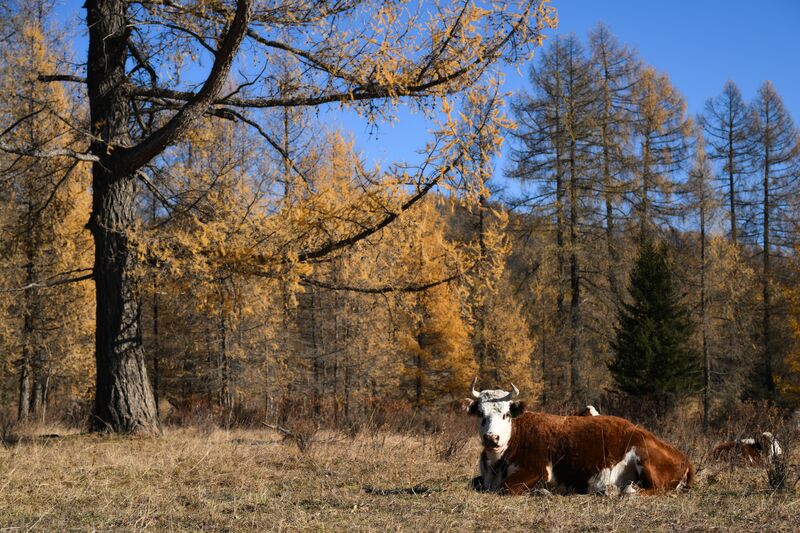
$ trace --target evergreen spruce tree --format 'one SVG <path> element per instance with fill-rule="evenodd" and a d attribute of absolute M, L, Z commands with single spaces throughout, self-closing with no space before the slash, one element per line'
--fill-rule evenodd
<path fill-rule="evenodd" d="M 680 304 L 668 259 L 666 247 L 646 238 L 640 244 L 639 255 L 631 275 L 630 290 L 631 302 L 624 304 L 620 310 L 616 340 L 611 344 L 617 357 L 609 366 L 619 389 L 634 396 L 664 397 L 665 395 L 686 393 L 697 390 L 700 373 L 699 357 L 687 344 L 693 331 L 687 310 Z"/>

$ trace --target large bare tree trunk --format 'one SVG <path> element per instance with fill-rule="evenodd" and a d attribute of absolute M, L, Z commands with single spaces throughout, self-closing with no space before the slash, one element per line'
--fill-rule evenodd
<path fill-rule="evenodd" d="M 134 216 L 135 181 L 130 177 L 115 177 L 102 168 L 102 163 L 94 163 L 93 186 L 93 211 L 89 226 L 95 240 L 95 258 L 94 271 L 97 301 L 96 314 L 96 394 L 91 429 L 99 431 L 158 433 L 159 429 L 155 400 L 147 373 L 141 333 L 141 311 L 137 280 L 133 277 L 134 259 L 130 251 L 127 232 L 133 228 Z"/>
<path fill-rule="evenodd" d="M 202 88 L 165 124 L 133 146 L 129 133 L 130 111 L 127 89 L 126 66 L 131 28 L 127 15 L 127 0 L 86 0 L 89 35 L 87 82 L 92 136 L 91 153 L 100 159 L 93 163 L 92 212 L 88 225 L 95 242 L 94 276 L 96 287 L 96 390 L 94 411 L 90 426 L 97 431 L 156 433 L 160 432 L 154 395 L 147 374 L 141 334 L 141 304 L 134 269 L 134 257 L 129 248 L 129 234 L 135 224 L 136 174 L 139 169 L 180 138 L 208 108 L 223 86 L 250 21 L 252 0 L 238 0 L 236 13 L 226 34 L 214 56 L 214 63 Z"/>
<path fill-rule="evenodd" d="M 92 151 L 101 161 L 93 163 L 92 212 L 88 226 L 94 238 L 95 248 L 94 274 L 96 286 L 96 390 L 94 411 L 90 425 L 93 430 L 106 431 L 159 433 L 155 398 L 147 375 L 140 325 L 141 311 L 137 283 L 133 275 L 134 259 L 129 249 L 129 232 L 134 227 L 136 184 L 135 177 L 120 171 L 120 158 L 115 156 L 115 149 L 129 145 L 128 127 L 129 113 L 127 100 L 122 91 L 126 81 L 125 67 L 129 29 L 126 23 L 126 3 L 122 0 L 90 0 L 86 3 L 89 41 L 87 87 L 89 97 L 93 140 Z"/>

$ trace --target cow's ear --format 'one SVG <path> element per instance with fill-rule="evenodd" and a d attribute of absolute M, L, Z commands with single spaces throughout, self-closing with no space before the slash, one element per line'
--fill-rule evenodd
<path fill-rule="evenodd" d="M 471 414 L 470 411 L 474 402 L 474 400 L 468 398 L 464 399 L 460 402 L 460 410 L 463 412 Z"/>
<path fill-rule="evenodd" d="M 474 416 L 478 414 L 478 402 L 473 399 L 464 399 L 461 403 L 461 407 L 462 411 L 470 415 Z"/>
<path fill-rule="evenodd" d="M 510 408 L 510 413 L 512 418 L 518 417 L 520 415 L 525 411 L 526 405 L 524 401 L 516 401 L 511 403 Z"/>

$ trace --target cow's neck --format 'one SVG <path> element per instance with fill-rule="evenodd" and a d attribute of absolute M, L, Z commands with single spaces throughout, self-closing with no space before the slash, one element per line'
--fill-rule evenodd
<path fill-rule="evenodd" d="M 489 466 L 493 466 L 500 461 L 507 450 L 508 446 L 493 449 L 484 448 L 484 454 L 485 460 Z"/>
<path fill-rule="evenodd" d="M 502 457 L 502 452 L 499 450 L 494 450 L 490 453 L 488 450 L 484 449 L 481 458 L 480 469 L 484 490 L 491 492 L 502 490 L 503 483 L 508 473 L 507 463 L 506 459 Z"/>

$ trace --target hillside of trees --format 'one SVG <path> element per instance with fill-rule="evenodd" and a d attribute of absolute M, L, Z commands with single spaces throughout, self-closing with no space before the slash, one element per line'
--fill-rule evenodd
<path fill-rule="evenodd" d="M 376 45 L 374 35 L 318 34 L 313 23 L 255 11 L 241 0 L 227 12 L 138 4 L 125 15 L 141 23 L 129 42 L 106 44 L 122 50 L 120 64 L 80 70 L 45 3 L 11 3 L 0 22 L 0 394 L 5 419 L 56 420 L 116 431 L 151 430 L 161 422 L 206 412 L 222 423 L 242 419 L 284 422 L 300 416 L 342 424 L 377 412 L 444 409 L 462 397 L 475 374 L 485 386 L 516 384 L 531 404 L 562 413 L 584 404 L 661 395 L 696 410 L 707 424 L 726 416 L 743 401 L 767 401 L 789 412 L 800 402 L 800 268 L 796 243 L 800 221 L 800 134 L 775 87 L 766 80 L 751 101 L 745 101 L 733 80 L 726 83 L 697 116 L 689 116 L 681 91 L 602 25 L 585 36 L 554 36 L 541 43 L 541 31 L 555 25 L 554 13 L 540 1 L 520 17 L 526 36 L 502 40 L 519 28 L 493 12 L 444 12 L 454 43 L 426 25 L 407 34 L 389 6 L 375 20 L 392 37 Z M 397 162 L 380 169 L 364 158 L 350 134 L 327 128 L 313 106 L 345 101 L 369 120 L 386 119 L 403 96 L 437 122 L 421 163 Z M 241 82 L 221 58 L 242 41 L 280 51 L 262 71 Z M 181 61 L 159 55 L 158 43 L 167 38 L 181 58 L 214 51 L 210 78 L 194 93 L 182 92 Z M 526 91 L 506 97 L 492 69 L 521 60 L 529 76 Z M 404 41 L 428 30 L 437 54 L 406 50 Z M 305 52 L 271 40 L 273 34 L 299 44 L 305 31 L 320 40 Z M 337 16 L 309 2 L 308 21 Z M 342 16 L 363 17 L 364 13 L 342 3 Z M 89 1 L 89 17 L 104 19 Z M 511 155 L 498 169 L 501 148 Z"/>

